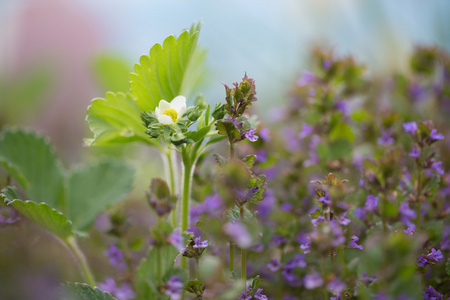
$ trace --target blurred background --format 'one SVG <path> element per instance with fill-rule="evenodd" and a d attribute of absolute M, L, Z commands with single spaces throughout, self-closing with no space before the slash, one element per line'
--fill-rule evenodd
<path fill-rule="evenodd" d="M 245 72 L 256 79 L 259 102 L 257 107 L 258 113 L 270 119 L 268 108 L 282 104 L 288 94 L 286 88 L 308 65 L 309 54 L 314 45 L 333 49 L 339 54 L 351 54 L 367 65 L 370 72 L 384 73 L 406 68 L 409 55 L 415 44 L 435 44 L 450 50 L 450 2 L 443 0 L 426 1 L 412 0 L 388 1 L 351 0 L 215 1 L 197 0 L 193 1 L 85 0 L 74 1 L 48 0 L 1 0 L 0 5 L 0 124 L 23 124 L 48 135 L 65 162 L 76 162 L 81 159 L 82 139 L 90 136 L 84 121 L 87 106 L 94 97 L 103 97 L 106 90 L 128 90 L 128 73 L 143 54 L 147 54 L 151 46 L 171 34 L 177 35 L 195 21 L 202 20 L 204 24 L 200 37 L 200 46 L 208 50 L 207 74 L 202 91 L 209 103 L 216 103 L 224 98 L 222 82 L 229 84 L 240 80 Z"/>
<path fill-rule="evenodd" d="M 106 91 L 128 91 L 129 74 L 141 55 L 147 54 L 154 43 L 160 43 L 170 34 L 177 35 L 195 21 L 204 21 L 198 44 L 208 50 L 205 81 L 200 89 L 208 102 L 214 104 L 224 100 L 224 89 L 221 82 L 230 84 L 241 79 L 245 72 L 256 81 L 259 101 L 255 108 L 263 121 L 268 122 L 275 118 L 272 108 L 281 107 L 287 100 L 290 86 L 309 65 L 311 49 L 316 46 L 324 47 L 342 55 L 350 54 L 368 66 L 368 72 L 377 75 L 390 74 L 394 71 L 408 72 L 408 61 L 414 45 L 435 45 L 450 50 L 450 2 L 445 0 L 420 1 L 416 0 L 281 0 L 277 1 L 251 0 L 244 1 L 168 0 L 161 1 L 139 0 L 122 1 L 118 0 L 0 0 L 0 128 L 6 125 L 26 126 L 49 137 L 64 164 L 71 165 L 105 153 L 117 155 L 129 150 L 83 148 L 83 139 L 92 136 L 85 123 L 86 110 L 92 98 L 103 97 Z M 42 291 L 62 278 L 75 281 L 80 276 L 69 269 L 57 269 L 53 267 L 59 264 L 77 267 L 73 258 L 67 256 L 45 230 L 33 226 L 29 223 L 20 223 L 20 229 L 0 229 L 0 278 L 4 288 L 15 281 L 13 274 L 20 274 L 24 291 L 23 299 L 49 299 L 45 293 L 35 293 L 34 287 L 40 287 Z M 151 167 L 161 162 L 149 161 L 142 165 L 136 177 L 144 179 L 136 186 L 147 186 Z M 102 273 L 108 274 L 107 263 L 101 250 L 91 259 L 94 269 L 102 265 Z M 105 242 L 93 238 L 89 248 L 104 247 Z M 130 215 L 139 215 L 139 209 L 131 206 Z M 134 193 L 141 199 L 145 197 L 142 189 Z M 150 157 L 148 151 L 135 156 L 135 160 L 142 156 Z"/>

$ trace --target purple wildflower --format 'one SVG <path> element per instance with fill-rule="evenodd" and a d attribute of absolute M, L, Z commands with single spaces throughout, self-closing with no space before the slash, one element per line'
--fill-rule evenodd
<path fill-rule="evenodd" d="M 254 299 L 261 300 L 268 300 L 268 297 L 267 296 L 262 294 L 263 289 L 262 288 L 258 288 L 255 293 L 254 295 Z"/>
<path fill-rule="evenodd" d="M 411 134 L 415 135 L 416 130 L 418 130 L 418 127 L 416 122 L 405 122 L 407 123 L 403 123 L 403 127 L 405 131 L 405 132 L 409 132 Z"/>
<path fill-rule="evenodd" d="M 282 244 L 287 242 L 288 240 L 288 239 L 280 235 L 276 234 L 274 234 L 272 238 L 272 243 L 278 246 Z"/>
<path fill-rule="evenodd" d="M 371 194 L 367 196 L 365 206 L 366 207 L 368 211 L 372 212 L 372 213 L 376 211 L 378 207 L 378 202 L 379 198 L 374 196 Z"/>
<path fill-rule="evenodd" d="M 349 106 L 347 102 L 345 101 L 338 101 L 336 104 L 336 109 L 340 112 L 345 116 L 349 116 L 349 115 L 351 111 Z"/>
<path fill-rule="evenodd" d="M 119 288 L 113 278 L 106 278 L 104 283 L 100 283 L 98 284 L 98 288 L 103 291 L 110 293 L 113 296 L 119 300 L 130 300 L 135 298 L 135 295 L 131 287 L 128 283 L 123 283 Z"/>
<path fill-rule="evenodd" d="M 372 277 L 369 277 L 366 272 L 363 272 L 361 273 L 362 277 L 361 276 L 360 280 L 369 282 L 369 283 L 377 279 L 377 275 L 376 274 L 372 274 Z"/>
<path fill-rule="evenodd" d="M 305 288 L 309 289 L 313 289 L 322 286 L 323 282 L 323 280 L 318 272 L 311 274 L 307 274 L 304 278 L 304 284 Z"/>
<path fill-rule="evenodd" d="M 275 272 L 279 270 L 282 266 L 282 263 L 280 262 L 276 259 L 271 259 L 270 263 L 269 263 L 266 265 L 269 270 L 273 272 Z"/>
<path fill-rule="evenodd" d="M 403 230 L 404 233 L 411 236 L 415 233 L 415 230 L 413 228 L 409 227 L 405 230 Z"/>
<path fill-rule="evenodd" d="M 194 243 L 193 248 L 197 248 L 196 249 L 200 248 L 204 248 L 208 247 L 208 242 L 207 240 L 201 241 L 201 236 L 200 236 L 194 239 L 194 241 L 195 245 Z"/>
<path fill-rule="evenodd" d="M 318 216 L 318 218 L 316 219 L 312 219 L 311 222 L 315 228 L 316 227 L 318 227 L 316 226 L 320 223 L 324 223 L 325 222 L 325 218 L 322 216 Z"/>
<path fill-rule="evenodd" d="M 384 146 L 388 146 L 394 144 L 395 141 L 394 140 L 389 131 L 387 131 L 382 133 L 381 137 L 378 138 L 377 141 L 378 144 Z"/>
<path fill-rule="evenodd" d="M 104 253 L 109 259 L 110 264 L 116 267 L 120 270 L 122 270 L 122 271 L 126 269 L 126 264 L 124 258 L 123 252 L 114 244 L 110 244 L 109 248 Z"/>
<path fill-rule="evenodd" d="M 416 101 L 420 101 L 421 100 L 426 96 L 426 92 L 424 88 L 420 85 L 416 83 L 411 83 L 409 87 L 409 93 L 412 99 Z"/>
<path fill-rule="evenodd" d="M 341 227 L 340 227 L 336 221 L 337 220 L 331 220 L 333 221 L 329 223 L 330 228 L 333 234 L 333 238 L 331 243 L 333 247 L 336 247 L 346 242 L 344 241 L 346 240 Z"/>
<path fill-rule="evenodd" d="M 415 158 L 419 158 L 421 155 L 418 149 L 418 148 L 415 147 L 411 150 L 413 151 L 409 153 L 408 156 Z"/>
<path fill-rule="evenodd" d="M 262 140 L 269 142 L 271 139 L 270 134 L 270 130 L 267 128 L 265 127 L 261 129 L 260 128 L 259 135 L 260 136 Z"/>
<path fill-rule="evenodd" d="M 284 280 L 290 284 L 292 286 L 298 285 L 299 279 L 294 273 L 293 268 L 284 268 L 281 274 L 282 274 Z"/>
<path fill-rule="evenodd" d="M 328 193 L 326 193 L 325 196 L 319 198 L 318 201 L 318 202 L 328 205 L 330 205 L 332 202 Z"/>
<path fill-rule="evenodd" d="M 224 223 L 223 230 L 228 236 L 230 236 L 234 243 L 236 243 L 239 247 L 244 249 L 249 248 L 252 244 L 253 243 L 252 238 L 248 231 L 246 227 L 240 223 L 231 223 L 229 222 L 225 224 Z"/>
<path fill-rule="evenodd" d="M 163 293 L 171 297 L 171 299 L 175 300 L 179 300 L 181 297 L 184 285 L 180 278 L 181 277 L 174 275 L 176 276 L 172 276 L 167 282 L 166 285 L 167 289 Z"/>
<path fill-rule="evenodd" d="M 355 242 L 359 241 L 359 238 L 355 235 L 354 234 L 351 238 L 352 240 L 348 245 L 349 248 L 356 248 L 362 250 L 363 250 L 363 246 L 361 245 L 359 245 Z"/>
<path fill-rule="evenodd" d="M 432 130 L 429 137 L 431 140 L 432 141 L 443 140 L 444 138 L 443 134 L 439 133 L 438 135 L 437 130 L 438 129 L 432 129 Z"/>
<path fill-rule="evenodd" d="M 424 259 L 424 255 L 422 253 L 421 255 L 417 257 L 417 265 L 422 267 L 426 266 L 425 265 L 428 261 L 425 257 Z"/>
<path fill-rule="evenodd" d="M 330 299 L 331 300 L 341 300 L 341 295 L 339 292 L 335 297 L 331 296 Z"/>
<path fill-rule="evenodd" d="M 21 218 L 16 209 L 8 207 L 3 207 L 5 208 L 0 208 L 0 226 L 5 225 L 9 225 L 21 220 Z M 10 215 L 6 217 L 1 213 L 5 211 Z"/>
<path fill-rule="evenodd" d="M 429 286 L 425 289 L 427 290 L 423 293 L 424 297 L 425 300 L 444 300 L 443 295 L 436 291 L 432 286 Z"/>
<path fill-rule="evenodd" d="M 442 240 L 440 244 L 441 245 L 441 249 L 446 250 L 450 250 L 450 224 L 448 224 L 444 226 Z"/>
<path fill-rule="evenodd" d="M 183 237 L 181 234 L 181 233 L 180 229 L 175 229 L 170 235 L 168 238 L 168 242 L 178 249 L 178 251 L 183 251 L 185 248 Z"/>
<path fill-rule="evenodd" d="M 335 294 L 339 294 L 345 289 L 346 285 L 342 281 L 337 278 L 334 279 L 328 283 L 326 287 L 327 289 Z"/>
<path fill-rule="evenodd" d="M 302 268 L 306 267 L 305 256 L 303 255 L 298 254 L 293 257 L 293 258 L 286 262 L 286 268 L 290 268 L 293 269 L 298 267 Z"/>
<path fill-rule="evenodd" d="M 413 210 L 409 208 L 408 202 L 404 202 L 400 205 L 399 209 L 401 216 L 400 218 L 403 223 L 408 227 L 410 227 L 413 229 L 415 229 L 415 224 L 410 220 L 416 218 L 416 212 Z"/>
<path fill-rule="evenodd" d="M 366 212 L 364 208 L 360 207 L 359 207 L 355 209 L 354 213 L 357 218 L 363 220 L 365 220 L 366 214 Z"/>
<path fill-rule="evenodd" d="M 314 130 L 314 128 L 313 127 L 308 125 L 309 124 L 304 123 L 300 132 L 298 136 L 299 139 L 303 139 L 308 136 L 312 134 Z"/>
<path fill-rule="evenodd" d="M 431 251 L 429 254 L 427 254 L 426 258 L 428 259 L 432 259 L 436 261 L 438 261 L 443 258 L 443 256 L 441 250 L 437 250 L 437 252 L 433 247 Z"/>
<path fill-rule="evenodd" d="M 325 59 L 322 64 L 323 69 L 327 71 L 331 66 L 332 64 L 333 63 L 329 60 Z"/>
<path fill-rule="evenodd" d="M 444 171 L 441 166 L 442 165 L 442 161 L 436 161 L 438 162 L 433 162 L 431 167 L 439 174 L 442 175 L 444 174 Z"/>
<path fill-rule="evenodd" d="M 258 140 L 258 136 L 256 135 L 254 135 L 255 129 L 250 129 L 246 131 L 244 135 L 246 139 L 247 139 L 252 142 L 254 142 Z"/>
<path fill-rule="evenodd" d="M 347 218 L 346 217 L 347 212 L 343 213 L 339 218 L 339 223 L 344 226 L 346 226 L 351 223 L 351 220 Z"/>
<path fill-rule="evenodd" d="M 309 84 L 314 82 L 316 78 L 314 74 L 310 72 L 306 71 L 303 71 L 301 76 L 297 81 L 297 85 L 301 87 L 302 87 Z"/>

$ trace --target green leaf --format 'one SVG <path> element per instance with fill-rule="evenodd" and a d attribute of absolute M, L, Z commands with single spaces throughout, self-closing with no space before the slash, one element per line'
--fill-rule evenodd
<path fill-rule="evenodd" d="M 187 132 L 185 134 L 188 139 L 192 139 L 195 142 L 197 142 L 204 138 L 208 133 L 210 129 L 211 126 L 207 126 L 202 128 L 197 131 L 193 131 Z"/>
<path fill-rule="evenodd" d="M 107 54 L 103 54 L 98 56 L 94 58 L 92 65 L 93 72 L 96 80 L 100 86 L 104 91 L 110 91 L 123 92 L 125 93 L 129 91 L 129 76 L 130 68 L 127 62 L 120 57 L 112 56 Z"/>
<path fill-rule="evenodd" d="M 20 200 L 16 189 L 12 187 L 9 187 L 2 190 L 2 197 L 3 195 L 8 205 L 11 205 L 29 219 L 48 230 L 63 240 L 72 235 L 73 235 L 72 226 L 71 222 L 60 212 L 51 208 L 50 206 L 45 203 L 38 204 L 32 201 L 24 201 Z"/>
<path fill-rule="evenodd" d="M 266 187 L 266 176 L 264 175 L 260 175 L 257 177 L 253 177 L 250 182 L 250 188 L 258 187 L 258 189 L 248 200 L 249 203 L 256 204 L 263 200 L 264 198 L 264 194 L 266 190 L 265 185 Z"/>
<path fill-rule="evenodd" d="M 142 123 L 140 116 L 141 111 L 138 105 L 125 94 L 108 92 L 105 99 L 101 98 L 94 99 L 89 107 L 86 119 L 92 132 L 94 133 L 94 139 L 90 141 L 90 145 L 109 145 L 119 143 L 123 143 L 139 141 L 154 145 L 157 140 L 151 140 L 145 133 L 146 129 Z"/>
<path fill-rule="evenodd" d="M 52 207 L 62 209 L 64 204 L 64 182 L 63 169 L 52 148 L 48 141 L 43 137 L 28 131 L 8 128 L 4 130 L 0 137 L 0 162 L 7 172 L 23 189 L 26 193 L 28 199 L 38 202 L 46 202 Z"/>
<path fill-rule="evenodd" d="M 343 122 L 340 122 L 335 125 L 330 133 L 329 138 L 332 140 L 344 139 L 350 141 L 350 142 L 354 140 L 355 136 L 351 128 L 347 123 Z"/>
<path fill-rule="evenodd" d="M 230 140 L 235 141 L 241 140 L 240 139 L 240 133 L 239 131 L 234 124 L 230 121 L 218 120 L 215 124 L 219 134 L 228 136 Z"/>
<path fill-rule="evenodd" d="M 141 109 L 145 111 L 154 110 L 162 98 L 169 102 L 178 95 L 186 94 L 199 76 L 199 67 L 205 56 L 203 52 L 195 51 L 201 25 L 200 23 L 195 26 L 192 26 L 190 31 L 183 31 L 178 38 L 170 36 L 165 39 L 162 46 L 156 43 L 151 49 L 149 55 L 143 55 L 140 59 L 140 63 L 135 65 L 135 73 L 130 74 L 131 82 L 130 80 L 131 91 L 135 98 L 137 103 Z"/>
<path fill-rule="evenodd" d="M 68 199 L 68 214 L 74 225 L 77 230 L 85 230 L 94 220 L 96 216 L 108 206 L 118 202 L 131 190 L 134 176 L 134 169 L 122 163 L 108 161 L 104 161 L 95 165 L 87 166 L 75 170 L 69 175 L 67 191 Z"/>
<path fill-rule="evenodd" d="M 90 285 L 83 283 L 71 283 L 69 282 L 63 285 L 64 300 L 118 300 L 109 294 L 109 293 L 101 291 L 100 289 L 91 287 Z"/>

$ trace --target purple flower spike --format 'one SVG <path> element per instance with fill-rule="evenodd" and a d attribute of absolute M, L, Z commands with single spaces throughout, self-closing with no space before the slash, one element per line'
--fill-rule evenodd
<path fill-rule="evenodd" d="M 320 274 L 316 272 L 316 273 L 306 275 L 304 278 L 304 284 L 305 288 L 309 289 L 313 289 L 322 286 L 323 282 L 323 280 L 320 275 Z"/>
<path fill-rule="evenodd" d="M 415 233 L 415 230 L 413 228 L 409 227 L 405 230 L 403 230 L 404 233 L 411 236 Z"/>
<path fill-rule="evenodd" d="M 262 294 L 263 289 L 262 288 L 258 288 L 254 295 L 254 299 L 261 300 L 268 300 L 268 297 L 267 296 Z"/>
<path fill-rule="evenodd" d="M 412 150 L 412 152 L 408 154 L 411 157 L 415 158 L 419 158 L 421 155 L 419 151 L 415 146 Z"/>
<path fill-rule="evenodd" d="M 431 251 L 426 257 L 428 259 L 432 259 L 436 261 L 438 261 L 443 258 L 443 256 L 441 250 L 437 250 L 437 252 L 433 247 Z"/>
<path fill-rule="evenodd" d="M 246 139 L 247 139 L 252 142 L 254 142 L 258 140 L 258 136 L 253 134 L 256 130 L 254 129 L 248 129 L 250 130 L 246 131 L 244 135 Z"/>
<path fill-rule="evenodd" d="M 352 240 L 348 245 L 349 248 L 356 248 L 362 250 L 363 250 L 363 246 L 361 245 L 359 245 L 355 242 L 359 241 L 359 238 L 355 235 L 354 234 L 351 238 Z"/>
<path fill-rule="evenodd" d="M 320 223 L 324 223 L 325 222 L 325 218 L 322 216 L 320 216 L 316 219 L 312 219 L 311 222 L 315 228 L 316 227 L 318 227 L 316 226 Z"/>
<path fill-rule="evenodd" d="M 418 130 L 418 127 L 416 122 L 405 122 L 407 123 L 403 123 L 403 127 L 405 131 L 405 132 L 409 132 L 411 134 L 415 135 L 416 130 Z"/>
<path fill-rule="evenodd" d="M 432 130 L 429 137 L 432 141 L 443 140 L 444 138 L 443 134 L 439 133 L 438 135 L 437 130 L 438 129 L 432 129 Z"/>
<path fill-rule="evenodd" d="M 417 265 L 422 267 L 426 266 L 424 265 L 429 261 L 426 258 L 425 259 L 423 254 L 417 257 Z"/>
<path fill-rule="evenodd" d="M 346 217 L 347 212 L 346 212 L 342 214 L 339 219 L 339 223 L 344 226 L 346 226 L 350 224 L 351 222 L 351 220 L 347 218 Z"/>
<path fill-rule="evenodd" d="M 209 245 L 207 240 L 201 241 L 201 236 L 198 237 L 194 239 L 195 245 L 194 243 L 193 248 L 205 248 L 209 246 L 207 245 Z"/>

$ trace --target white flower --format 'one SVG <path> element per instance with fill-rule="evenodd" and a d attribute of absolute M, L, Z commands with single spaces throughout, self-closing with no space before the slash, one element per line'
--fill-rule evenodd
<path fill-rule="evenodd" d="M 170 103 L 165 100 L 160 100 L 158 107 L 155 108 L 155 114 L 159 122 L 166 125 L 170 125 L 176 123 L 182 116 L 186 110 L 186 98 L 180 95 L 174 98 Z"/>

